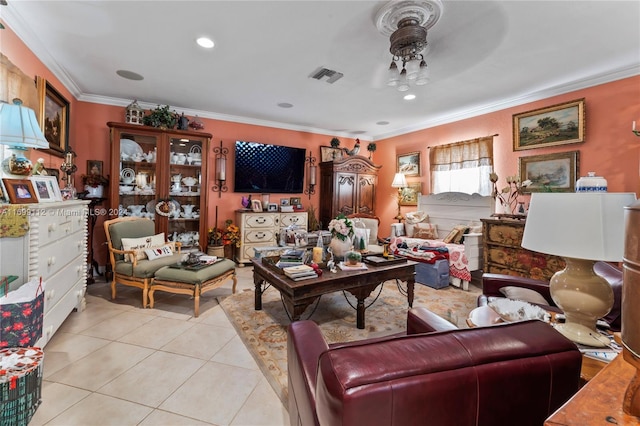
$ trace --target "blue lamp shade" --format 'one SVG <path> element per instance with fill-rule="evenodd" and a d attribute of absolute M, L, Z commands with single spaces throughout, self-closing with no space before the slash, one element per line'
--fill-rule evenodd
<path fill-rule="evenodd" d="M 49 144 L 38 124 L 34 111 L 30 108 L 23 106 L 19 99 L 13 99 L 14 104 L 4 103 L 0 103 L 0 144 L 8 145 L 13 148 L 21 148 L 23 149 L 32 148 L 49 149 Z"/>

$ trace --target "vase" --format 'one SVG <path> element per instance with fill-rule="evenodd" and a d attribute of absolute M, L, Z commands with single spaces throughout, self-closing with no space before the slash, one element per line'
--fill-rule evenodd
<path fill-rule="evenodd" d="M 208 246 L 207 249 L 207 254 L 210 256 L 215 256 L 219 258 L 225 257 L 224 246 L 220 245 L 218 246 Z"/>
<path fill-rule="evenodd" d="M 85 184 L 84 189 L 87 193 L 86 197 L 89 198 L 102 198 L 103 196 L 104 190 L 104 186 L 102 185 L 95 186 L 95 187 L 90 185 L 86 185 Z"/>
<path fill-rule="evenodd" d="M 343 260 L 346 253 L 352 249 L 352 240 L 349 238 L 345 239 L 344 241 L 335 237 L 331 239 L 329 246 L 331 250 L 332 255 L 333 253 L 334 260 Z"/>

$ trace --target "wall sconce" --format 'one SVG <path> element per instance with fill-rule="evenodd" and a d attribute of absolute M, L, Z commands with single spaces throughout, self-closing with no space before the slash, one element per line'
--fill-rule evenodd
<path fill-rule="evenodd" d="M 402 221 L 403 217 L 401 213 L 401 204 L 403 189 L 407 187 L 407 182 L 404 173 L 396 173 L 391 186 L 394 188 L 398 188 L 398 201 L 397 199 L 398 206 L 397 215 L 394 219 L 398 220 L 399 224 Z"/>
<path fill-rule="evenodd" d="M 219 147 L 214 147 L 213 151 L 215 155 L 215 177 L 214 184 L 211 189 L 219 194 L 219 199 L 221 196 L 221 192 L 225 192 L 229 189 L 226 185 L 226 157 L 228 153 L 228 148 L 224 148 L 222 145 L 222 139 Z"/>
<path fill-rule="evenodd" d="M 638 130 L 636 130 L 636 121 L 633 121 L 632 124 L 632 131 L 635 135 L 640 137 L 640 131 Z"/>
<path fill-rule="evenodd" d="M 312 156 L 311 151 L 309 156 L 305 158 L 305 161 L 308 165 L 308 184 L 307 189 L 304 190 L 304 193 L 309 195 L 309 200 L 311 197 L 311 195 L 315 194 L 315 188 L 316 184 L 317 174 L 316 158 Z"/>

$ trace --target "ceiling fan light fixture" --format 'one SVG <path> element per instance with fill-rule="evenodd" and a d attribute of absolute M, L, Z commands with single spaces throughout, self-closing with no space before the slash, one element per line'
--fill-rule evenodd
<path fill-rule="evenodd" d="M 410 87 L 408 82 L 407 79 L 407 72 L 405 68 L 404 67 L 400 73 L 399 82 L 397 88 L 398 91 L 403 92 L 408 91 Z"/>
<path fill-rule="evenodd" d="M 399 72 L 395 61 L 392 61 L 389 68 L 388 73 L 388 78 L 387 85 L 390 86 L 397 86 L 399 82 L 400 78 L 399 76 Z"/>
<path fill-rule="evenodd" d="M 420 63 L 419 69 L 417 77 L 415 81 L 415 84 L 421 86 L 427 84 L 430 80 L 430 75 L 428 67 L 425 61 L 423 59 Z"/>

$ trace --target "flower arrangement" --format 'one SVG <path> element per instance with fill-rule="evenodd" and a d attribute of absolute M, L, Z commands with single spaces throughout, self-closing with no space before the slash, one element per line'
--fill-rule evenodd
<path fill-rule="evenodd" d="M 100 174 L 91 173 L 87 175 L 81 175 L 83 185 L 91 186 L 95 188 L 101 185 L 107 186 L 109 182 L 108 178 L 105 177 Z"/>
<path fill-rule="evenodd" d="M 518 197 L 524 193 L 523 189 L 532 184 L 532 181 L 528 179 L 522 182 L 520 180 L 517 176 L 507 176 L 506 179 L 508 185 L 499 191 L 497 187 L 498 176 L 494 171 L 490 175 L 490 180 L 493 186 L 492 196 L 495 200 L 499 201 L 502 206 L 506 208 L 511 212 L 515 211 L 518 201 Z"/>
<path fill-rule="evenodd" d="M 328 228 L 333 238 L 337 238 L 343 241 L 350 239 L 354 236 L 353 222 L 349 219 L 341 212 L 336 218 L 330 221 Z"/>
<path fill-rule="evenodd" d="M 209 228 L 208 233 L 208 244 L 211 246 L 229 245 L 233 245 L 236 247 L 240 247 L 241 245 L 239 227 L 233 224 L 231 219 L 226 219 L 224 228 Z"/>

